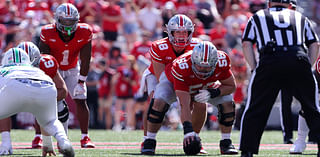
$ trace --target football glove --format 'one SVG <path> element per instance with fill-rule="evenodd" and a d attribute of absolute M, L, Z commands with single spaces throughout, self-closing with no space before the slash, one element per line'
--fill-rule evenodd
<path fill-rule="evenodd" d="M 199 90 L 199 93 L 194 96 L 194 100 L 197 102 L 202 103 L 207 103 L 210 98 L 214 98 L 220 95 L 221 92 L 219 88 L 215 88 L 217 89 L 211 89 Z"/>
<path fill-rule="evenodd" d="M 86 88 L 85 83 L 78 83 L 75 87 L 73 92 L 73 96 L 81 95 L 86 93 L 87 89 Z"/>

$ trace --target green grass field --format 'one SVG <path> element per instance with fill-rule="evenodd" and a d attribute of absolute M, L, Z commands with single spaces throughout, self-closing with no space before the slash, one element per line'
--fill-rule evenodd
<path fill-rule="evenodd" d="M 140 143 L 142 140 L 142 131 L 127 131 L 117 132 L 101 130 L 90 130 L 90 136 L 97 146 L 95 149 L 80 149 L 80 130 L 69 130 L 69 137 L 73 143 L 77 157 L 103 157 L 107 156 L 114 157 L 127 157 L 131 156 L 135 157 L 140 156 Z M 289 155 L 289 150 L 291 145 L 286 145 L 282 144 L 282 133 L 279 131 L 265 131 L 262 138 L 260 150 L 258 157 L 284 157 L 288 156 L 297 157 L 301 156 L 308 157 L 315 156 L 317 151 L 317 145 L 308 145 L 306 150 L 303 155 Z M 156 156 L 185 156 L 182 147 L 182 142 L 183 138 L 182 131 L 160 131 L 157 137 L 157 143 Z M 12 138 L 14 150 L 11 156 L 24 157 L 35 157 L 41 155 L 41 149 L 31 149 L 31 142 L 34 135 L 34 131 L 26 130 L 12 130 L 11 136 Z M 197 155 L 200 156 L 220 156 L 219 149 L 219 145 L 220 135 L 219 131 L 203 131 L 200 135 L 204 148 L 210 154 L 204 155 Z M 239 139 L 239 131 L 234 131 L 232 134 L 232 141 L 238 149 Z M 57 154 L 57 156 L 62 156 L 61 154 Z M 240 156 L 239 154 L 234 156 Z"/>

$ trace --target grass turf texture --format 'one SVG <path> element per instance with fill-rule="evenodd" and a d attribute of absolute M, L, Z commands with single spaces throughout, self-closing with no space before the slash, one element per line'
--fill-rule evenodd
<path fill-rule="evenodd" d="M 69 130 L 69 136 L 74 146 L 77 157 L 100 157 L 108 156 L 117 157 L 140 156 L 140 145 L 143 133 L 142 131 L 129 131 L 117 132 L 101 130 L 90 130 L 90 137 L 96 145 L 96 149 L 80 149 L 80 130 Z M 301 156 L 308 157 L 315 156 L 317 152 L 317 145 L 308 145 L 306 150 L 303 155 L 289 155 L 289 150 L 291 145 L 284 145 L 281 131 L 265 131 L 263 135 L 260 147 L 259 155 L 255 155 L 258 157 L 288 157 L 286 156 L 297 157 Z M 182 145 L 183 138 L 182 131 L 160 131 L 157 137 L 157 143 L 156 156 L 184 156 Z M 31 149 L 31 142 L 34 136 L 34 131 L 26 130 L 12 130 L 11 134 L 14 150 L 11 156 L 24 157 L 32 157 L 41 156 L 41 149 Z M 209 154 L 200 156 L 220 156 L 219 148 L 220 132 L 218 131 L 203 131 L 200 135 L 204 148 Z M 238 149 L 239 139 L 239 131 L 233 131 L 232 138 L 234 144 Z M 56 148 L 57 156 L 63 156 L 58 153 Z M 55 139 L 53 144 L 56 144 Z M 240 156 L 239 154 L 234 156 Z"/>

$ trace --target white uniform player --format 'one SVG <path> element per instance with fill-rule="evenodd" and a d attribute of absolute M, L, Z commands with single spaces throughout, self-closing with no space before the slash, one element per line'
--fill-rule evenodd
<path fill-rule="evenodd" d="M 19 48 L 10 48 L 4 55 L 2 62 L 2 66 L 0 69 L 0 98 L 2 102 L 0 105 L 1 108 L 5 108 L 7 110 L 0 110 L 0 119 L 6 118 L 19 112 L 30 112 L 35 116 L 40 125 L 48 134 L 53 136 L 57 139 L 60 149 L 59 151 L 66 156 L 74 156 L 74 152 L 70 142 L 65 133 L 62 124 L 58 121 L 57 114 L 57 91 L 52 79 L 41 70 L 32 66 L 28 55 L 25 51 Z M 7 154 L 12 153 L 12 148 L 10 148 Z"/>

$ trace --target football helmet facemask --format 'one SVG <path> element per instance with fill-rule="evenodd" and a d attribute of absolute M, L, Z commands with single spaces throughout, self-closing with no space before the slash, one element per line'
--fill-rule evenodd
<path fill-rule="evenodd" d="M 10 48 L 9 50 L 4 53 L 2 60 L 2 66 L 14 65 L 15 64 L 31 64 L 29 56 L 23 49 L 19 48 Z"/>
<path fill-rule="evenodd" d="M 61 33 L 66 34 L 70 36 L 72 33 L 76 31 L 78 22 L 79 20 L 79 13 L 77 9 L 73 4 L 69 3 L 63 3 L 57 7 L 55 14 L 55 21 L 56 27 Z"/>
<path fill-rule="evenodd" d="M 33 66 L 38 65 L 40 58 L 40 52 L 38 48 L 34 43 L 30 42 L 21 42 L 17 47 L 17 48 L 21 48 L 22 49 L 29 55 L 30 59 L 30 61 Z"/>
<path fill-rule="evenodd" d="M 194 25 L 189 17 L 186 16 L 182 14 L 177 14 L 171 18 L 166 26 L 169 39 L 172 44 L 176 46 L 183 47 L 187 46 L 190 42 L 194 31 Z M 187 37 L 175 37 L 174 34 L 175 31 L 181 31 L 179 32 L 187 31 L 188 34 Z"/>
<path fill-rule="evenodd" d="M 196 76 L 201 79 L 205 79 L 211 76 L 213 73 L 215 69 L 218 59 L 217 54 L 217 50 L 215 46 L 210 42 L 206 41 L 204 41 L 194 47 L 191 57 L 192 65 L 192 69 Z"/>

